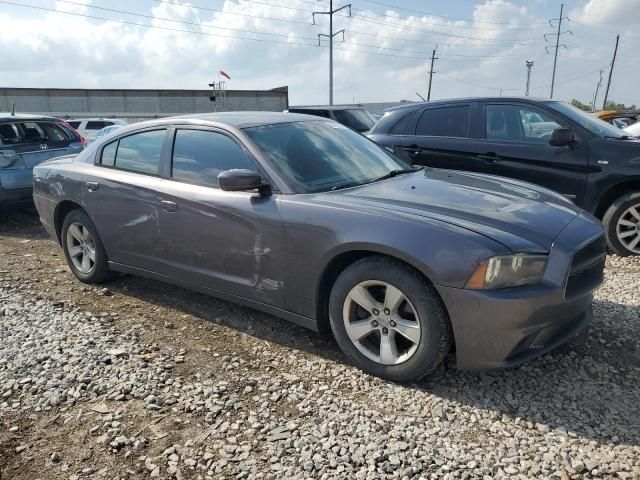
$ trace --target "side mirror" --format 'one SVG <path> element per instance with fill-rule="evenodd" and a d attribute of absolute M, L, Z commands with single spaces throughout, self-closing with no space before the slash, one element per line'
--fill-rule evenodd
<path fill-rule="evenodd" d="M 565 128 L 561 128 L 552 130 L 549 140 L 549 145 L 557 147 L 561 147 L 570 145 L 575 139 L 573 132 L 569 129 Z"/>
<path fill-rule="evenodd" d="M 261 175 L 253 171 L 245 169 L 233 169 L 231 170 L 223 171 L 218 176 L 219 188 L 224 191 L 243 191 L 259 189 L 263 186 Z"/>

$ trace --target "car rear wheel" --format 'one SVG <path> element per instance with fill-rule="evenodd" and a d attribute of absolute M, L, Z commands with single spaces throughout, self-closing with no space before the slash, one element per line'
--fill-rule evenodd
<path fill-rule="evenodd" d="M 621 256 L 640 255 L 640 193 L 635 192 L 624 195 L 615 201 L 606 212 L 603 218 L 608 245 L 613 252 Z"/>
<path fill-rule="evenodd" d="M 374 256 L 360 260 L 343 271 L 336 281 L 332 289 L 329 306 L 331 327 L 336 340 L 343 351 L 358 367 L 371 374 L 394 381 L 409 381 L 416 380 L 430 373 L 441 363 L 451 346 L 451 332 L 448 317 L 441 300 L 432 285 L 419 273 L 397 261 L 386 257 Z"/>
<path fill-rule="evenodd" d="M 111 276 L 103 246 L 93 223 L 87 214 L 81 210 L 73 210 L 66 217 L 63 223 L 61 239 L 65 255 L 69 266 L 76 277 L 84 283 L 100 283 L 106 280 Z"/>

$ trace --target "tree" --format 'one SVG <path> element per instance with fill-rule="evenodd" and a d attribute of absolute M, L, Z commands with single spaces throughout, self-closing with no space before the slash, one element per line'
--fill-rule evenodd
<path fill-rule="evenodd" d="M 572 99 L 570 103 L 575 107 L 580 109 L 584 111 L 590 112 L 591 110 L 591 106 L 587 104 L 585 104 L 576 99 Z"/>
<path fill-rule="evenodd" d="M 625 110 L 636 110 L 639 108 L 634 104 L 628 107 L 624 105 L 626 104 L 621 103 L 617 103 L 614 101 L 607 101 L 606 105 L 605 110 L 612 110 L 616 111 Z"/>

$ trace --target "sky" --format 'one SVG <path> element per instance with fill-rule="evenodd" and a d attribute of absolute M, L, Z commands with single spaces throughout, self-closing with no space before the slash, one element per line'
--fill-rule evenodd
<path fill-rule="evenodd" d="M 0 87 L 206 89 L 221 68 L 232 77 L 226 82 L 229 89 L 268 89 L 288 85 L 291 104 L 328 103 L 329 45 L 323 36 L 318 47 L 318 34 L 329 34 L 328 15 L 312 15 L 329 9 L 328 0 L 0 0 Z M 345 30 L 334 38 L 334 103 L 416 100 L 427 94 L 431 51 L 436 50 L 431 99 L 471 96 L 524 95 L 527 59 L 534 61 L 531 76 L 531 96 L 549 97 L 560 0 L 351 0 L 351 17 L 347 7 L 334 15 L 334 31 Z M 640 104 L 638 81 L 640 77 L 640 0 L 565 0 L 554 98 L 568 101 L 574 98 L 590 104 L 602 73 L 597 103 L 601 104 L 617 37 L 620 33 L 620 44 L 608 99 L 619 102 Z M 347 4 L 346 0 L 334 0 L 334 9 Z"/>

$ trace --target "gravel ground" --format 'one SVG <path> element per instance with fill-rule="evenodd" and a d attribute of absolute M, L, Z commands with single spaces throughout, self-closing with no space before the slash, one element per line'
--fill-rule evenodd
<path fill-rule="evenodd" d="M 14 213 L 0 222 L 0 479 L 135 479 L 139 478 L 282 479 L 559 478 L 640 478 L 640 258 L 608 258 L 605 285 L 596 293 L 594 325 L 577 340 L 519 368 L 481 373 L 456 371 L 449 363 L 420 384 L 398 385 L 362 374 L 345 360 L 330 337 L 317 335 L 270 316 L 155 282 L 124 275 L 97 289 L 75 281 L 58 246 L 48 240 L 32 214 Z"/>

